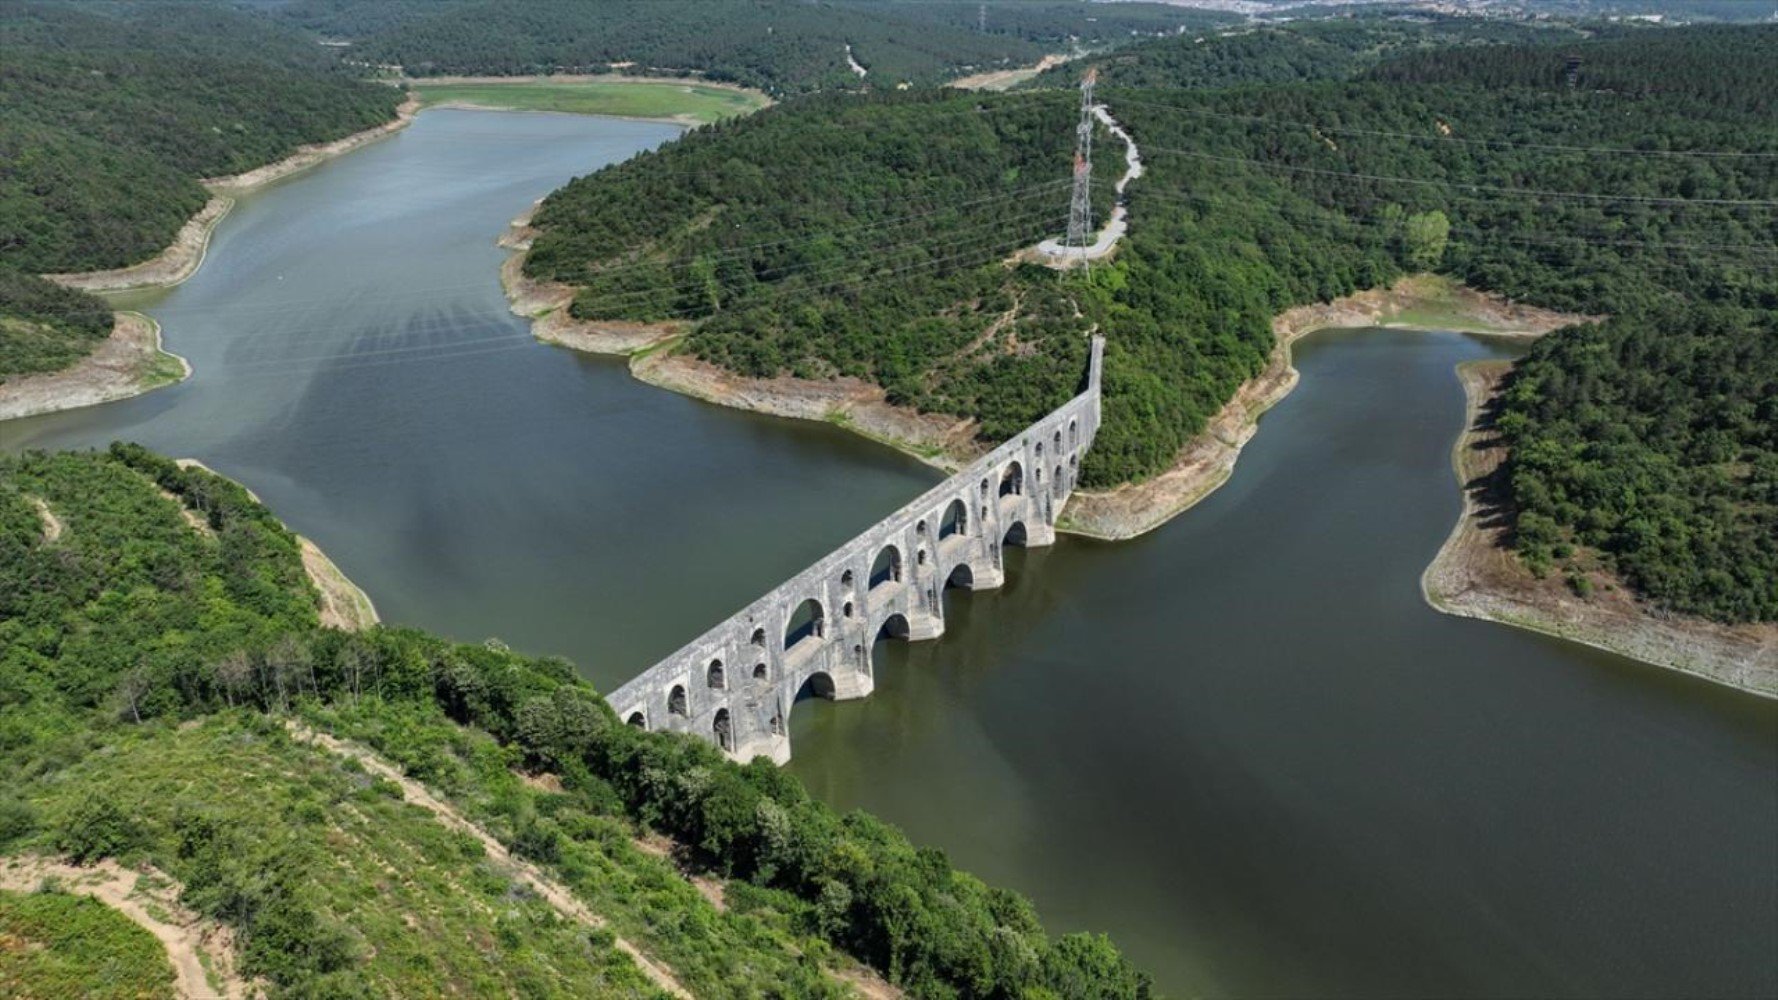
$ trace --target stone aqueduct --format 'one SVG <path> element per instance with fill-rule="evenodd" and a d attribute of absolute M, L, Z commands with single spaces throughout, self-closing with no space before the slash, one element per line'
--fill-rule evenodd
<path fill-rule="evenodd" d="M 871 648 L 880 635 L 915 641 L 936 638 L 944 632 L 942 591 L 948 586 L 988 590 L 1004 583 L 1003 546 L 1042 546 L 1054 542 L 1055 520 L 1074 488 L 1080 460 L 1099 428 L 1103 338 L 1093 337 L 1086 389 L 1072 400 L 606 696 L 621 719 L 642 728 L 688 733 L 715 742 L 738 761 L 763 755 L 781 764 L 790 760 L 788 717 L 803 686 L 832 699 L 863 698 L 875 688 Z"/>

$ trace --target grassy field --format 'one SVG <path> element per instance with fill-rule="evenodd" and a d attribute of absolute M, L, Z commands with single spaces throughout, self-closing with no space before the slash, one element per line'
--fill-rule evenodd
<path fill-rule="evenodd" d="M 147 931 L 96 899 L 55 892 L 21 893 L 0 891 L 0 996 L 49 1000 L 77 997 L 143 1000 L 174 997 L 173 974 L 162 945 Z"/>
<path fill-rule="evenodd" d="M 762 95 L 731 88 L 679 81 L 529 80 L 506 82 L 448 83 L 432 84 L 420 81 L 411 84 L 426 106 L 459 104 L 501 109 L 545 111 L 678 120 L 702 124 L 758 110 L 768 102 Z"/>

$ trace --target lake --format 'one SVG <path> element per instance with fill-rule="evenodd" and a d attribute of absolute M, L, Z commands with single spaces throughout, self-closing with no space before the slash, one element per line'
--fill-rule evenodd
<path fill-rule="evenodd" d="M 1506 350 L 1459 334 L 1345 330 L 1299 344 L 1302 386 L 1266 418 L 1228 485 L 1188 514 L 1142 540 L 1012 553 L 1004 591 L 951 594 L 944 639 L 879 652 L 876 694 L 858 703 L 802 702 L 793 717 L 794 771 L 833 805 L 870 809 L 987 879 L 1033 896 L 1053 930 L 1106 930 L 1173 996 L 1755 996 L 1778 990 L 1778 705 L 1512 628 L 1441 616 L 1422 602 L 1417 581 L 1460 510 L 1448 454 L 1464 413 L 1453 365 Z M 163 322 L 168 347 L 195 365 L 189 382 L 118 404 L 0 424 L 4 448 L 101 446 L 116 438 L 199 459 L 250 486 L 370 593 L 386 620 L 573 658 L 601 688 L 612 688 L 937 481 L 933 469 L 836 429 L 715 408 L 633 382 L 622 364 L 536 343 L 500 294 L 496 237 L 529 203 L 572 177 L 672 138 L 670 125 L 556 115 L 431 110 L 402 133 L 243 200 L 219 228 L 204 268 L 184 286 L 125 299 Z"/>

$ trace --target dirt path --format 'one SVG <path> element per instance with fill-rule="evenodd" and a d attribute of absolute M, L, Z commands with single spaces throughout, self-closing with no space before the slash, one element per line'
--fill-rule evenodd
<path fill-rule="evenodd" d="M 115 313 L 113 332 L 86 357 L 63 371 L 12 378 L 0 385 L 0 421 L 90 406 L 138 395 L 153 389 L 183 380 L 190 375 L 191 367 L 184 359 L 161 350 L 160 326 L 144 314 L 126 311 Z"/>
<path fill-rule="evenodd" d="M 1508 450 L 1493 428 L 1495 402 L 1511 364 L 1504 362 L 1472 362 L 1458 368 L 1467 398 L 1466 428 L 1453 449 L 1453 467 L 1463 487 L 1463 511 L 1454 529 L 1422 577 L 1422 590 L 1429 604 L 1445 613 L 1517 626 L 1561 637 L 1771 698 L 1778 698 L 1778 625 L 1727 626 L 1701 619 L 1654 614 L 1608 573 L 1591 572 L 1592 594 L 1584 599 L 1574 592 L 1560 573 L 1534 577 L 1507 545 L 1512 519 L 1509 495 L 1499 474 Z"/>
<path fill-rule="evenodd" d="M 26 856 L 0 860 L 0 889 L 33 892 L 47 879 L 55 879 L 64 891 L 92 897 L 115 909 L 152 934 L 162 944 L 175 971 L 175 989 L 181 998 L 243 998 L 258 992 L 236 973 L 231 932 L 178 905 L 179 885 L 150 867 L 138 872 L 106 860 L 84 868 L 40 857 Z"/>
<path fill-rule="evenodd" d="M 296 739 L 355 760 L 371 773 L 395 783 L 401 788 L 405 800 L 429 811 L 445 826 L 468 834 L 480 842 L 489 857 L 508 867 L 562 915 L 594 928 L 605 928 L 608 921 L 590 910 L 567 889 L 529 862 L 516 858 L 497 840 L 470 821 L 449 804 L 434 796 L 422 785 L 367 749 L 293 723 L 289 727 Z M 669 969 L 650 958 L 638 948 L 621 937 L 615 937 L 614 945 L 633 959 L 644 974 L 664 990 L 677 997 L 690 998 L 691 994 L 677 981 Z"/>
<path fill-rule="evenodd" d="M 54 513 L 43 499 L 33 496 L 26 497 L 37 510 L 43 525 L 42 538 L 43 544 L 53 544 L 61 537 L 65 530 L 65 525 Z"/>

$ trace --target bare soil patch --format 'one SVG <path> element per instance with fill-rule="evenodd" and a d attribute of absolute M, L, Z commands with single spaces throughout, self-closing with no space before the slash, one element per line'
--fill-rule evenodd
<path fill-rule="evenodd" d="M 182 998 L 241 998 L 262 993 L 237 974 L 232 931 L 202 917 L 178 904 L 178 884 L 148 865 L 134 871 L 107 860 L 88 866 L 77 866 L 33 855 L 0 859 L 0 888 L 18 891 L 35 891 L 47 880 L 54 880 L 64 891 L 92 897 L 115 909 L 152 934 L 162 944 L 175 971 L 175 989 Z"/>
<path fill-rule="evenodd" d="M 1559 574 L 1533 575 L 1510 549 L 1513 512 L 1503 467 L 1508 451 L 1495 429 L 1500 391 L 1511 364 L 1504 362 L 1475 362 L 1458 368 L 1468 402 L 1465 429 L 1453 451 L 1453 464 L 1464 492 L 1464 507 L 1458 523 L 1423 576 L 1421 585 L 1429 603 L 1446 613 L 1518 626 L 1572 640 L 1768 697 L 1778 697 L 1778 624 L 1730 626 L 1706 620 L 1662 613 L 1639 601 L 1622 582 L 1601 571 L 1589 574 L 1593 592 L 1583 599 Z"/>
<path fill-rule="evenodd" d="M 65 525 L 55 514 L 44 500 L 38 497 L 32 496 L 27 498 L 37 510 L 43 524 L 42 539 L 45 544 L 53 544 L 61 537 L 65 530 Z"/>

